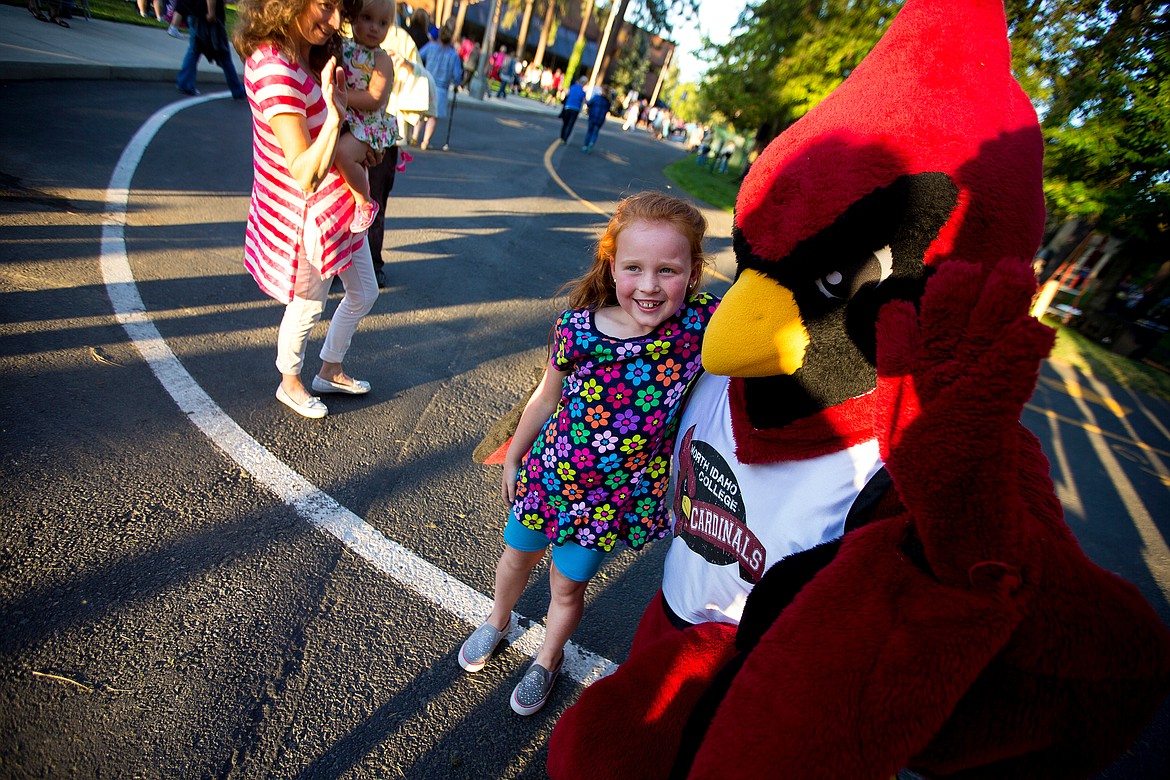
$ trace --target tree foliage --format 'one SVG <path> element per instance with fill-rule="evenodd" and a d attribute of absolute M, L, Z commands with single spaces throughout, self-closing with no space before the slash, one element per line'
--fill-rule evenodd
<path fill-rule="evenodd" d="M 618 54 L 610 74 L 610 83 L 624 94 L 627 89 L 634 89 L 641 91 L 645 80 L 650 68 L 650 61 L 648 55 L 648 43 L 646 34 L 638 29 Z"/>
<path fill-rule="evenodd" d="M 1170 186 L 1170 4 L 1120 0 L 1015 0 L 1012 6 L 1014 47 L 1016 64 L 1041 113 L 1046 143 L 1046 194 L 1050 211 L 1056 219 L 1079 218 L 1094 222 L 1100 230 L 1144 244 L 1166 240 Z"/>
<path fill-rule="evenodd" d="M 1170 3 L 1138 0 L 1006 0 L 1014 72 L 1038 109 L 1046 141 L 1045 182 L 1049 211 L 1056 222 L 1075 217 L 1092 221 L 1101 229 L 1166 256 L 1170 218 Z M 820 0 L 756 0 L 745 7 L 726 45 L 705 44 L 703 57 L 710 65 L 698 99 L 707 119 L 731 121 L 742 132 L 760 131 L 765 141 L 802 116 L 844 80 L 878 40 L 903 3 L 899 0 Z"/>
<path fill-rule="evenodd" d="M 901 0 L 873 0 L 864 3 L 853 0 L 762 0 L 746 5 L 727 44 L 716 46 L 707 45 L 703 57 L 711 64 L 704 85 L 704 100 L 710 110 L 731 120 L 739 130 L 753 132 L 759 127 L 768 127 L 772 136 L 807 112 L 841 83 L 875 44 L 901 4 Z"/>
<path fill-rule="evenodd" d="M 654 33 L 667 33 L 672 30 L 674 21 L 697 17 L 700 0 L 636 0 L 629 5 L 633 12 L 623 15 L 631 17 L 625 20 Z"/>

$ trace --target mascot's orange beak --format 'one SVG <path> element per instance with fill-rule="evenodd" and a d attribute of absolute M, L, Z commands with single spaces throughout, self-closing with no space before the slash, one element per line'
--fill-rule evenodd
<path fill-rule="evenodd" d="M 792 292 L 775 281 L 754 270 L 748 269 L 743 271 L 725 296 L 709 323 L 702 346 L 702 361 L 705 370 L 718 375 L 745 377 L 761 377 L 794 374 L 803 364 L 810 338 Z"/>

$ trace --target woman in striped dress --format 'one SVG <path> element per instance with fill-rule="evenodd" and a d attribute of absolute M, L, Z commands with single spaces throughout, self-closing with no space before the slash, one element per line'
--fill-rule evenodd
<path fill-rule="evenodd" d="M 346 293 L 332 319 L 320 356 L 323 365 L 310 384 L 316 393 L 369 393 L 369 383 L 347 376 L 341 365 L 359 321 L 373 306 L 378 290 L 365 234 L 348 230 L 355 211 L 355 200 L 334 165 L 336 146 L 346 108 L 345 79 L 337 59 L 341 18 L 341 0 L 243 0 L 233 40 L 244 62 L 245 89 L 253 116 L 254 182 L 245 236 L 245 266 L 263 292 L 287 305 L 278 333 L 276 366 L 283 377 L 275 397 L 304 417 L 321 418 L 329 412 L 323 401 L 307 391 L 300 377 L 310 331 L 323 312 L 333 277 L 340 276 Z"/>

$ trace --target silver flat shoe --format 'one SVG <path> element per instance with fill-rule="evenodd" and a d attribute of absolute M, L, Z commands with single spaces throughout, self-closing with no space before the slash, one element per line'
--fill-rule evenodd
<path fill-rule="evenodd" d="M 473 673 L 482 669 L 501 642 L 511 625 L 501 631 L 497 630 L 486 621 L 475 630 L 461 646 L 458 657 L 458 661 L 463 669 Z"/>
<path fill-rule="evenodd" d="M 352 385 L 336 383 L 332 381 L 324 379 L 319 376 L 314 376 L 311 383 L 311 387 L 315 392 L 324 393 L 337 393 L 353 395 L 360 395 L 368 393 L 371 388 L 370 383 L 362 380 L 352 379 Z"/>
<path fill-rule="evenodd" d="M 328 408 L 320 399 L 314 396 L 310 396 L 302 403 L 298 403 L 291 398 L 281 384 L 276 391 L 276 398 L 281 402 L 299 414 L 307 418 L 318 419 L 325 417 L 328 413 Z"/>
<path fill-rule="evenodd" d="M 543 708 L 550 695 L 564 660 L 564 654 L 553 669 L 549 670 L 534 662 L 514 689 L 510 701 L 511 708 L 518 714 L 526 716 L 531 715 Z"/>

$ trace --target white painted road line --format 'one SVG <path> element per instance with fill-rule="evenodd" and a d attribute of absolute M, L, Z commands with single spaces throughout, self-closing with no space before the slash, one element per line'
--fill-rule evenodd
<path fill-rule="evenodd" d="M 276 458 L 229 417 L 197 383 L 164 341 L 141 300 L 126 252 L 124 231 L 131 181 L 144 152 L 160 128 L 180 110 L 231 95 L 223 92 L 179 101 L 159 110 L 142 125 L 124 150 L 114 170 L 106 194 L 106 218 L 103 223 L 101 247 L 101 271 L 116 317 L 150 368 L 180 409 L 218 448 L 316 528 L 333 536 L 382 572 L 474 627 L 480 625 L 490 612 L 491 599 L 419 557 L 387 537 Z M 616 669 L 614 662 L 570 643 L 566 646 L 563 673 L 585 686 Z M 519 650 L 533 656 L 545 636 L 543 625 L 535 624 L 527 629 L 514 627 L 507 639 Z"/>

